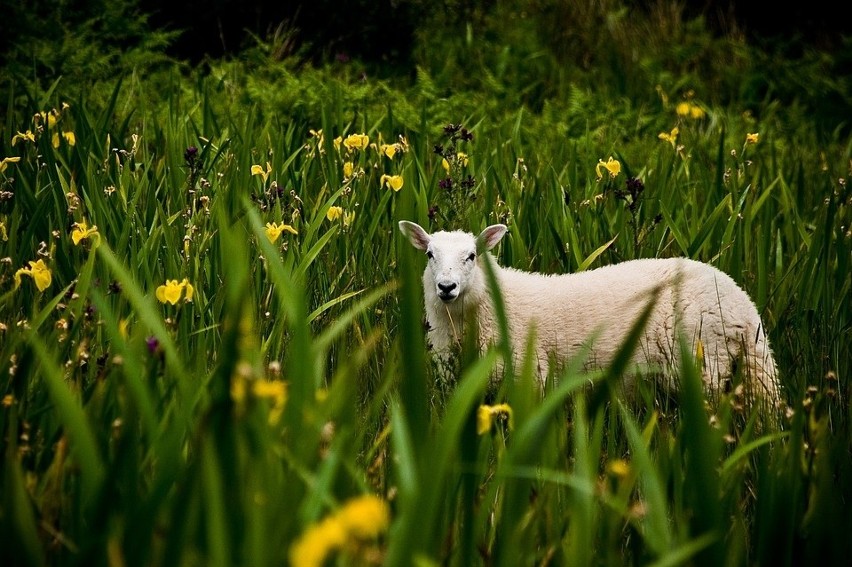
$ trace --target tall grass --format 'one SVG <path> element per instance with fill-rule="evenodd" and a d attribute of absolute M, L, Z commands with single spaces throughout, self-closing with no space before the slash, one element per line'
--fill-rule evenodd
<path fill-rule="evenodd" d="M 393 93 L 353 114 L 345 110 L 361 86 L 331 81 L 314 112 L 276 115 L 273 105 L 238 105 L 225 77 L 180 85 L 161 108 L 125 108 L 126 87 L 118 85 L 106 106 L 62 98 L 57 92 L 8 106 L 0 143 L 0 158 L 21 157 L 1 172 L 0 359 L 3 378 L 1 548 L 9 565 L 314 564 L 293 551 L 301 541 L 330 564 L 447 565 L 618 564 L 795 564 L 848 558 L 852 477 L 849 423 L 850 323 L 849 142 L 838 135 L 822 144 L 804 126 L 791 130 L 770 107 L 755 121 L 737 109 L 701 103 L 702 117 L 679 116 L 674 102 L 574 131 L 545 111 L 490 114 L 471 105 L 465 115 L 449 117 L 473 132 L 463 173 L 475 181 L 454 219 L 472 231 L 497 220 L 511 224 L 511 236 L 497 255 L 504 264 L 549 272 L 585 269 L 635 257 L 688 256 L 720 266 L 752 294 L 770 330 L 789 407 L 781 429 L 754 434 L 734 395 L 707 412 L 691 358 L 685 355 L 680 399 L 665 400 L 651 387 L 626 400 L 618 387 L 624 364 L 587 375 L 575 360 L 539 394 L 529 364 L 495 387 L 490 384 L 492 369 L 508 353 L 501 345 L 481 356 L 468 352 L 457 384 L 437 385 L 425 348 L 419 274 L 423 265 L 394 229 L 401 218 L 441 227 L 444 169 L 433 145 L 444 143 L 443 110 L 435 110 L 425 89 L 404 103 Z M 361 494 L 374 494 L 389 505 L 389 516 L 335 535 L 329 531 Z M 489 401 L 509 403 L 513 413 L 478 435 L 477 408 Z M 34 278 L 16 271 L 43 258 L 53 279 L 41 292 Z M 596 180 L 596 164 L 613 156 L 622 172 Z M 158 287 L 178 288 L 176 304 L 158 301 Z M 271 242 L 266 223 L 291 226 Z M 72 242 L 84 222 L 99 234 Z M 403 187 L 392 190 L 382 175 L 402 175 Z M 641 192 L 625 193 L 628 177 L 641 181 Z M 352 134 L 368 135 L 370 144 L 356 150 Z M 55 124 L 33 116 L 56 108 Z M 657 137 L 679 127 L 673 143 Z M 400 144 L 391 158 L 380 144 Z M 10 140 L 30 129 L 34 139 Z"/>

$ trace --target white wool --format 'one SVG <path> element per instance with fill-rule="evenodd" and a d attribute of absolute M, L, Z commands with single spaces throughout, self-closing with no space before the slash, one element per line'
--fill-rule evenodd
<path fill-rule="evenodd" d="M 535 330 L 535 358 L 542 381 L 547 375 L 549 360 L 565 362 L 585 348 L 591 348 L 586 367 L 604 367 L 609 364 L 648 302 L 657 299 L 632 361 L 640 367 L 673 379 L 679 368 L 678 332 L 692 342 L 692 353 L 703 351 L 702 377 L 708 390 L 718 391 L 730 376 L 736 363 L 745 364 L 742 374 L 749 392 L 774 404 L 779 398 L 776 367 L 763 324 L 753 302 L 731 277 L 712 266 L 685 258 L 635 260 L 574 274 L 546 275 L 501 267 L 487 251 L 494 247 L 506 232 L 506 226 L 493 224 L 476 237 L 463 231 L 428 233 L 416 224 L 402 220 L 399 227 L 416 248 L 426 251 L 429 258 L 423 277 L 428 339 L 435 356 L 444 361 L 462 339 L 465 321 L 478 320 L 480 344 L 484 347 L 499 340 L 499 332 L 483 262 L 491 262 L 504 302 L 516 362 L 522 358 L 531 328 Z"/>

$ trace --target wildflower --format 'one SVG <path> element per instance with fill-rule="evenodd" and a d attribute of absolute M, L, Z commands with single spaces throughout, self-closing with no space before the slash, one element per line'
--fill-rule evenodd
<path fill-rule="evenodd" d="M 386 156 L 391 159 L 393 158 L 397 151 L 396 144 L 380 144 L 379 151 Z"/>
<path fill-rule="evenodd" d="M 343 164 L 343 173 L 345 178 L 347 178 L 351 177 L 354 171 L 354 166 L 353 162 L 349 161 L 348 161 Z"/>
<path fill-rule="evenodd" d="M 327 557 L 340 548 L 346 543 L 346 534 L 340 522 L 335 517 L 330 517 L 317 524 L 308 528 L 305 532 L 290 548 L 290 564 L 294 567 L 320 567 L 325 564 Z"/>
<path fill-rule="evenodd" d="M 198 148 L 195 146 L 189 146 L 185 151 L 184 155 L 184 159 L 187 164 L 191 167 L 194 163 L 198 156 Z"/>
<path fill-rule="evenodd" d="M 150 336 L 146 338 L 146 346 L 149 352 L 149 354 L 153 355 L 159 351 L 160 345 L 159 340 L 154 336 Z"/>
<path fill-rule="evenodd" d="M 684 101 L 680 103 L 676 106 L 676 112 L 678 116 L 687 117 L 698 120 L 704 117 L 706 113 L 699 105 Z"/>
<path fill-rule="evenodd" d="M 61 137 L 59 133 L 55 132 L 52 137 L 52 146 L 56 149 L 58 149 L 60 145 L 61 139 L 64 139 L 68 145 L 72 146 L 76 146 L 76 137 L 73 131 L 63 131 Z"/>
<path fill-rule="evenodd" d="M 627 476 L 630 472 L 630 466 L 628 462 L 622 459 L 615 459 L 615 460 L 608 462 L 606 469 L 609 474 L 615 477 L 623 478 Z"/>
<path fill-rule="evenodd" d="M 620 172 L 621 168 L 621 164 L 610 156 L 605 163 L 601 158 L 596 166 L 596 172 L 598 181 L 603 177 L 601 170 L 604 167 L 609 173 L 611 178 L 615 178 Z"/>
<path fill-rule="evenodd" d="M 343 215 L 344 209 L 338 206 L 330 206 L 326 214 L 326 218 L 330 221 L 334 221 L 338 219 Z"/>
<path fill-rule="evenodd" d="M 676 143 L 677 137 L 679 133 L 679 127 L 674 127 L 670 133 L 662 132 L 658 135 L 659 139 L 669 142 L 672 146 L 672 147 L 676 147 Z"/>
<path fill-rule="evenodd" d="M 71 235 L 73 244 L 78 245 L 83 240 L 94 236 L 99 241 L 100 236 L 96 225 L 88 229 L 87 222 L 83 221 L 78 223 L 74 223 L 75 228 L 72 231 Z"/>
<path fill-rule="evenodd" d="M 18 156 L 13 156 L 11 157 L 3 158 L 0 162 L 0 173 L 4 172 L 10 163 L 18 163 L 22 159 Z"/>
<path fill-rule="evenodd" d="M 251 175 L 260 175 L 264 183 L 266 182 L 268 178 L 272 171 L 271 164 L 268 162 L 266 162 L 266 170 L 263 169 L 263 167 L 257 164 L 252 165 L 251 170 Z"/>
<path fill-rule="evenodd" d="M 342 143 L 347 149 L 347 151 L 358 150 L 362 150 L 367 148 L 369 144 L 369 137 L 364 134 L 353 134 L 345 138 Z"/>
<path fill-rule="evenodd" d="M 272 406 L 269 413 L 269 424 L 275 424 L 280 420 L 287 398 L 287 394 L 286 383 L 280 380 L 255 380 L 253 384 L 252 392 L 256 398 L 268 399 L 272 401 Z"/>
<path fill-rule="evenodd" d="M 366 495 L 351 499 L 338 510 L 321 521 L 309 527 L 291 547 L 289 555 L 290 564 L 296 567 L 319 567 L 326 563 L 332 553 L 347 548 L 358 550 L 360 546 L 352 545 L 375 539 L 388 530 L 390 515 L 388 505 L 384 500 L 372 495 Z"/>
<path fill-rule="evenodd" d="M 3 242 L 8 241 L 8 235 L 5 223 L 6 222 L 0 221 L 0 240 L 5 241 Z"/>
<path fill-rule="evenodd" d="M 188 281 L 186 277 L 180 282 L 173 280 L 166 280 L 165 284 L 158 287 L 156 291 L 156 297 L 162 304 L 168 302 L 175 306 L 183 293 L 185 302 L 191 302 L 194 294 L 194 288 Z"/>
<path fill-rule="evenodd" d="M 18 141 L 22 141 L 26 142 L 27 141 L 35 143 L 35 136 L 31 130 L 28 130 L 24 133 L 18 131 L 16 135 L 12 137 L 11 144 L 12 146 L 16 145 Z"/>
<path fill-rule="evenodd" d="M 746 144 L 757 144 L 759 140 L 759 133 L 747 133 L 746 138 Z"/>
<path fill-rule="evenodd" d="M 20 286 L 22 275 L 28 275 L 33 279 L 38 290 L 42 292 L 50 286 L 52 281 L 52 274 L 42 258 L 36 261 L 29 261 L 30 268 L 21 268 L 14 274 L 15 288 Z"/>
<path fill-rule="evenodd" d="M 348 534 L 359 539 L 375 539 L 389 528 L 389 511 L 387 503 L 383 500 L 373 495 L 364 495 L 350 500 L 337 512 L 336 516 Z"/>
<path fill-rule="evenodd" d="M 273 243 L 280 237 L 281 233 L 285 231 L 294 234 L 298 234 L 296 230 L 290 225 L 282 223 L 267 223 L 265 231 L 267 238 Z"/>
<path fill-rule="evenodd" d="M 506 419 L 509 429 L 513 429 L 513 412 L 511 407 L 507 404 L 499 404 L 494 406 L 486 405 L 479 406 L 477 413 L 477 434 L 482 435 L 490 431 L 496 419 Z"/>
<path fill-rule="evenodd" d="M 402 175 L 392 175 L 381 175 L 380 184 L 387 187 L 392 189 L 398 192 L 402 188 L 404 181 Z"/>
<path fill-rule="evenodd" d="M 462 152 L 458 152 L 453 160 L 462 167 L 467 167 L 469 162 L 468 155 Z M 450 171 L 450 164 L 445 157 L 442 161 L 442 166 L 448 174 Z"/>

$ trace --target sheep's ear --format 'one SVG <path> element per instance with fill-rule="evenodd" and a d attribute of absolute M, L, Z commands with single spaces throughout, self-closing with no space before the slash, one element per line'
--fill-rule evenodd
<path fill-rule="evenodd" d="M 414 247 L 420 250 L 426 250 L 429 244 L 431 237 L 422 227 L 415 223 L 403 220 L 399 222 L 399 227 L 401 231 L 409 240 Z"/>
<path fill-rule="evenodd" d="M 490 250 L 496 246 L 506 233 L 508 230 L 507 226 L 502 224 L 495 224 L 497 225 L 492 225 L 483 230 L 477 238 L 476 241 L 477 252 L 480 253 Z"/>

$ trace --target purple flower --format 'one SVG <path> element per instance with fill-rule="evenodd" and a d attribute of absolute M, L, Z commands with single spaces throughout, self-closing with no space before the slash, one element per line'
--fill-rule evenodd
<path fill-rule="evenodd" d="M 146 345 L 148 349 L 150 354 L 153 355 L 157 353 L 159 349 L 159 340 L 154 336 L 149 336 L 146 340 Z"/>

